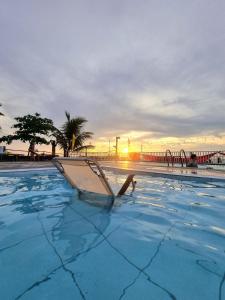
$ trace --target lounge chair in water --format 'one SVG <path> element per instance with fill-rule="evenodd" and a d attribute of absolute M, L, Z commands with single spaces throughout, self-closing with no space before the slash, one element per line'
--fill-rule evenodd
<path fill-rule="evenodd" d="M 57 168 L 64 176 L 71 185 L 79 191 L 80 198 L 83 198 L 93 204 L 100 205 L 104 205 L 106 204 L 110 206 L 114 203 L 115 196 L 102 169 L 97 161 L 86 158 L 62 158 L 58 157 L 53 159 L 54 164 Z M 120 196 L 124 195 L 131 183 L 132 185 L 132 191 L 134 191 L 136 183 L 133 178 L 134 178 L 134 174 L 130 174 L 127 178 L 123 185 L 116 196 Z"/>

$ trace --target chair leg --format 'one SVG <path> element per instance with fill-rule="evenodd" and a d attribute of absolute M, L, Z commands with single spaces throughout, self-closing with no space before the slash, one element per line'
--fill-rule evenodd
<path fill-rule="evenodd" d="M 124 195 L 130 184 L 132 183 L 132 192 L 134 191 L 136 183 L 137 182 L 133 180 L 134 176 L 134 174 L 129 174 L 127 178 L 123 185 L 119 191 L 117 195 L 118 197 Z"/>

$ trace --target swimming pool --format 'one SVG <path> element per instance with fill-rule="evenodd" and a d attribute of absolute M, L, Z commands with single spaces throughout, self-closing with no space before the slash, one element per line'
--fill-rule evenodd
<path fill-rule="evenodd" d="M 92 299 L 136 299 L 140 300 L 153 299 L 205 299 L 225 299 L 225 182 L 184 181 L 148 176 L 137 176 L 137 187 L 133 196 L 127 196 L 117 199 L 111 212 L 78 200 L 77 194 L 57 171 L 46 171 L 0 173 L 0 299 Z M 118 190 L 126 176 L 118 173 L 106 172 L 114 191 Z"/>

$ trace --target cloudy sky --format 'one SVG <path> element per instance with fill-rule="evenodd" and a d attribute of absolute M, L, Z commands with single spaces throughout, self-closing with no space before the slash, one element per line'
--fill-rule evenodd
<path fill-rule="evenodd" d="M 5 116 L 0 121 L 4 134 L 9 132 L 13 117 L 29 113 L 40 112 L 43 116 L 52 118 L 58 127 L 65 120 L 64 111 L 68 110 L 74 116 L 84 116 L 89 120 L 87 128 L 95 133 L 93 142 L 98 150 L 107 148 L 109 139 L 113 140 L 116 135 L 121 136 L 121 146 L 130 137 L 132 147 L 137 149 L 142 143 L 145 150 L 163 150 L 169 147 L 173 149 L 202 149 L 225 148 L 225 0 L 99 0 L 19 0 L 0 0 L 0 98 Z"/>

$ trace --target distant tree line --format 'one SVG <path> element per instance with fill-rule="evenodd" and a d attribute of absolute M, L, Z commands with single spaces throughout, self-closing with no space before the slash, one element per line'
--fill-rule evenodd
<path fill-rule="evenodd" d="M 92 138 L 93 134 L 92 132 L 84 131 L 84 127 L 87 122 L 85 118 L 81 117 L 77 117 L 71 118 L 70 113 L 65 112 L 66 120 L 60 129 L 56 128 L 52 120 L 47 118 L 42 118 L 40 114 L 36 113 L 33 115 L 29 114 L 24 116 L 15 118 L 16 123 L 11 127 L 15 130 L 13 134 L 0 137 L 0 143 L 4 142 L 7 144 L 11 144 L 15 140 L 19 140 L 25 143 L 27 142 L 29 143 L 28 154 L 35 155 L 35 146 L 38 144 L 52 144 L 52 154 L 55 155 L 55 149 L 57 145 L 63 150 L 64 156 L 68 157 L 71 150 L 72 151 L 78 151 L 89 148 L 94 148 L 90 145 L 85 145 L 86 140 Z M 1 113 L 0 111 L 0 115 L 4 115 Z"/>

